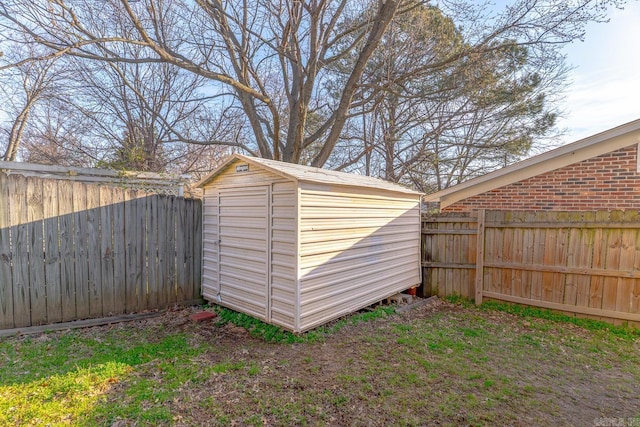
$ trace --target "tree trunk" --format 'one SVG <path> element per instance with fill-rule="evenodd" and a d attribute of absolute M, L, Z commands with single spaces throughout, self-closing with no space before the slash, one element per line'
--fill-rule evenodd
<path fill-rule="evenodd" d="M 3 158 L 4 161 L 15 161 L 17 156 L 18 149 L 26 126 L 29 115 L 30 107 L 30 103 L 27 103 L 27 105 L 21 112 L 15 120 L 10 133 L 8 145 Z"/>
<path fill-rule="evenodd" d="M 333 151 L 347 120 L 348 114 L 354 94 L 367 64 L 399 7 L 400 1 L 387 0 L 381 3 L 380 9 L 377 15 L 377 19 L 374 23 L 367 40 L 355 64 L 354 68 L 345 85 L 340 101 L 336 110 L 332 116 L 335 118 L 328 136 L 321 149 L 312 161 L 312 166 L 318 167 L 322 167 L 326 162 Z"/>

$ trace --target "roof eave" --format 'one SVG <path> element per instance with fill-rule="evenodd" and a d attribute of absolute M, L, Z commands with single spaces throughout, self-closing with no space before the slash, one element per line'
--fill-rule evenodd
<path fill-rule="evenodd" d="M 264 169 L 272 173 L 294 182 L 320 182 L 312 178 L 307 179 L 293 175 L 258 160 L 254 160 L 254 158 L 236 153 L 228 158 L 218 167 L 197 183 L 196 187 L 201 188 L 205 186 L 215 179 L 215 177 L 228 167 L 232 163 L 237 160 L 241 160 L 260 168 Z M 355 186 L 372 188 L 402 194 L 411 194 L 422 197 L 423 193 L 413 190 L 409 188 L 405 188 L 399 185 L 396 189 L 383 188 L 372 185 L 368 185 L 348 183 L 343 184 L 339 183 L 331 183 L 332 185 L 347 186 Z"/>
<path fill-rule="evenodd" d="M 231 163 L 238 158 L 239 154 L 232 154 L 220 165 L 206 176 L 198 182 L 196 183 L 195 188 L 202 188 L 211 181 L 223 170 Z"/>
<path fill-rule="evenodd" d="M 372 185 L 367 185 L 348 183 L 332 183 L 325 183 L 328 185 L 333 185 L 343 187 L 356 187 L 369 188 L 393 193 L 408 194 L 414 195 L 422 197 L 425 193 L 410 189 L 398 186 L 400 188 L 390 188 L 376 187 Z M 298 179 L 300 182 L 311 183 L 317 183 L 320 182 L 313 179 L 308 179 L 300 178 Z"/>
<path fill-rule="evenodd" d="M 297 178 L 281 171 L 259 162 L 253 161 L 251 157 L 242 155 L 243 154 L 234 153 L 226 159 L 223 163 L 195 185 L 198 188 L 202 188 L 210 182 L 225 169 L 232 163 L 237 160 L 241 160 L 258 167 L 263 168 L 277 175 L 281 176 L 285 178 L 293 181 L 297 181 Z"/>
<path fill-rule="evenodd" d="M 473 196 L 545 173 L 640 142 L 640 119 L 566 145 L 530 158 L 501 169 L 429 195 L 425 196 L 424 201 L 440 202 L 441 208 L 446 207 L 460 200 Z"/>

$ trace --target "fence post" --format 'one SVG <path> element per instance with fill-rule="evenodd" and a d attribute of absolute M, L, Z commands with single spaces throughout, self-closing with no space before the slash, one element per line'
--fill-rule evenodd
<path fill-rule="evenodd" d="M 485 209 L 481 209 L 477 211 L 478 218 L 477 221 L 477 239 L 476 262 L 475 291 L 475 301 L 476 305 L 482 304 L 483 289 L 484 263 L 485 230 Z"/>

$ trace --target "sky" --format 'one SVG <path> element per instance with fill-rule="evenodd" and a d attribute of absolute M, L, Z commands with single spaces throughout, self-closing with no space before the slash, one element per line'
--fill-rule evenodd
<path fill-rule="evenodd" d="M 571 84 L 568 88 L 563 106 L 564 116 L 558 121 L 559 128 L 566 128 L 567 132 L 561 139 L 561 145 L 578 140 L 640 118 L 640 1 L 631 1 L 621 10 L 614 9 L 610 11 L 610 21 L 606 23 L 592 23 L 587 26 L 584 42 L 577 41 L 565 48 L 568 64 L 576 67 L 570 72 Z"/>
<path fill-rule="evenodd" d="M 574 68 L 570 73 L 570 84 L 567 88 L 564 100 L 560 107 L 564 115 L 558 120 L 558 128 L 567 131 L 555 144 L 545 145 L 545 149 L 555 146 L 567 144 L 640 118 L 640 0 L 629 0 L 624 10 L 614 9 L 609 10 L 609 23 L 588 23 L 584 42 L 577 41 L 564 48 L 567 58 L 567 63 Z M 498 7 L 502 7 L 510 0 L 494 0 Z M 0 111 L 0 120 L 5 118 Z"/>

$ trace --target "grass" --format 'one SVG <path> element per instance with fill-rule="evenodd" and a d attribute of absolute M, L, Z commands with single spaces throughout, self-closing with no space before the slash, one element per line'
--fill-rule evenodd
<path fill-rule="evenodd" d="M 131 417 L 146 421 L 170 420 L 169 414 L 161 408 L 148 405 L 147 401 L 157 401 L 172 397 L 177 385 L 198 374 L 177 360 L 195 355 L 198 351 L 189 346 L 185 334 L 170 334 L 156 340 L 154 332 L 147 330 L 136 331 L 132 334 L 121 330 L 88 337 L 80 331 L 4 340 L 0 344 L 0 357 L 11 362 L 0 366 L 0 425 L 47 424 L 69 423 L 80 424 L 92 424 L 87 417 L 104 417 L 105 422 L 121 417 Z M 128 388 L 124 401 L 105 402 L 103 398 L 115 386 L 136 373 L 138 368 L 153 363 L 164 375 L 161 383 L 147 379 L 139 379 Z"/>
<path fill-rule="evenodd" d="M 220 319 L 217 324 L 221 326 L 230 323 L 244 328 L 249 331 L 251 336 L 265 340 L 266 342 L 281 343 L 312 343 L 320 341 L 337 332 L 344 327 L 348 325 L 357 325 L 364 322 L 386 317 L 395 312 L 395 308 L 387 306 L 379 306 L 372 310 L 364 311 L 341 318 L 327 326 L 322 326 L 303 334 L 294 334 L 284 330 L 277 326 L 265 323 L 251 316 L 219 306 L 213 306 Z"/>
<path fill-rule="evenodd" d="M 47 377 L 21 383 L 5 384 L 0 387 L 0 425 L 18 425 L 35 424 L 44 425 L 81 419 L 84 415 L 92 411 L 101 395 L 130 371 L 131 367 L 123 363 L 109 362 L 102 364 L 76 369 L 63 374 L 52 375 Z"/>
<path fill-rule="evenodd" d="M 589 322 L 578 324 L 543 310 L 526 311 L 506 305 L 476 307 L 453 298 L 455 305 L 445 304 L 396 316 L 392 308 L 384 307 L 346 317 L 310 333 L 295 335 L 220 307 L 218 323 L 193 323 L 188 320 L 189 312 L 168 314 L 159 320 L 51 334 L 0 340 L 0 425 L 62 425 L 108 426 L 120 422 L 126 425 L 426 425 L 560 425 L 593 424 L 598 417 L 640 417 L 640 344 L 634 332 Z"/>
<path fill-rule="evenodd" d="M 498 311 L 508 313 L 522 317 L 526 317 L 549 320 L 555 322 L 559 322 L 571 324 L 592 331 L 605 331 L 609 334 L 625 339 L 634 340 L 640 338 L 640 329 L 630 327 L 623 325 L 616 325 L 603 321 L 566 315 L 552 310 L 529 306 L 489 300 L 482 303 L 479 308 L 483 310 Z M 467 307 L 473 306 L 473 302 L 460 296 L 454 295 L 446 298 L 449 302 Z"/>

